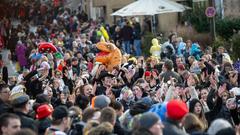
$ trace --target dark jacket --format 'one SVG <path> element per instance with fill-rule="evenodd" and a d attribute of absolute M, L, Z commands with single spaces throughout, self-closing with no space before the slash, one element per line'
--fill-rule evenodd
<path fill-rule="evenodd" d="M 132 101 L 128 102 L 122 99 L 121 98 L 120 102 L 123 106 L 124 107 L 124 111 L 128 110 L 129 109 L 132 104 L 133 106 L 133 102 Z"/>
<path fill-rule="evenodd" d="M 15 112 L 15 114 L 16 114 L 20 117 L 21 123 L 21 128 L 29 128 L 36 132 L 37 133 L 38 132 L 37 123 L 36 121 L 35 121 L 29 116 L 21 112 Z"/>
<path fill-rule="evenodd" d="M 102 85 L 98 86 L 97 86 L 95 94 L 96 96 L 99 95 L 106 95 L 106 93 L 105 93 L 107 88 Z"/>
<path fill-rule="evenodd" d="M 0 114 L 12 112 L 12 107 L 8 104 L 4 102 L 0 99 Z"/>
<path fill-rule="evenodd" d="M 233 125 L 234 125 L 233 118 L 233 117 L 236 118 L 236 116 L 232 116 L 234 117 L 231 116 L 236 114 L 234 113 L 230 114 L 232 113 L 228 110 L 230 109 L 227 109 L 226 105 L 225 105 L 220 97 L 217 97 L 215 102 L 214 103 L 212 99 L 215 97 L 216 94 L 214 90 L 213 89 L 209 92 L 207 100 L 207 104 L 210 110 L 210 112 L 206 113 L 206 117 L 209 124 L 214 120 L 218 118 L 221 118 L 226 120 Z"/>
<path fill-rule="evenodd" d="M 72 67 L 73 73 L 77 75 L 78 77 L 80 74 L 80 68 L 79 64 L 77 65 L 72 65 Z"/>
<path fill-rule="evenodd" d="M 40 135 L 44 135 L 45 132 L 47 128 L 49 128 L 51 125 L 51 120 L 49 118 L 45 118 L 38 121 L 39 124 L 38 125 L 38 134 Z"/>
<path fill-rule="evenodd" d="M 133 28 L 130 26 L 125 26 L 121 29 L 120 34 L 123 41 L 128 41 L 132 40 L 133 36 Z"/>
<path fill-rule="evenodd" d="M 113 133 L 119 135 L 126 135 L 130 133 L 124 129 L 121 125 L 119 120 L 117 118 L 115 125 L 114 124 L 114 129 Z"/>
<path fill-rule="evenodd" d="M 38 80 L 40 79 L 31 80 L 32 77 L 38 73 L 38 71 L 37 70 L 33 71 L 26 75 L 28 76 L 24 77 L 24 79 L 26 82 L 25 86 L 27 90 L 27 94 L 33 97 L 34 98 L 36 98 L 36 94 L 37 95 L 43 92 L 42 87 L 42 81 Z"/>
<path fill-rule="evenodd" d="M 135 40 L 141 40 L 141 28 L 140 23 L 136 22 L 138 23 L 132 24 L 134 25 L 133 30 L 133 36 Z"/>
<path fill-rule="evenodd" d="M 177 122 L 169 119 L 165 119 L 167 120 L 162 124 L 164 124 L 163 133 L 163 135 L 186 135 L 188 134 L 184 132 L 179 126 Z"/>
<path fill-rule="evenodd" d="M 72 94 L 74 83 L 72 79 L 67 77 L 64 75 L 62 79 L 63 79 L 65 85 L 68 86 L 70 93 Z"/>

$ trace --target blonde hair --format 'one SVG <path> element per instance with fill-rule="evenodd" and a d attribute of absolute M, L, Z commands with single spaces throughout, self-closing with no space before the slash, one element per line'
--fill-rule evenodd
<path fill-rule="evenodd" d="M 191 133 L 191 131 L 203 131 L 205 130 L 204 125 L 201 121 L 196 115 L 192 113 L 188 113 L 184 118 L 183 123 L 183 125 L 185 129 L 188 133 Z"/>
<path fill-rule="evenodd" d="M 88 135 L 91 129 L 98 126 L 99 124 L 99 122 L 95 120 L 91 120 L 89 121 L 88 121 L 86 125 L 83 129 L 83 135 Z"/>
<path fill-rule="evenodd" d="M 90 131 L 83 135 L 96 135 L 111 134 L 113 131 L 113 125 L 108 122 L 104 122 L 102 123 L 96 127 L 91 129 Z"/>
<path fill-rule="evenodd" d="M 193 73 L 189 74 L 191 75 L 196 83 L 197 85 L 200 81 L 198 76 L 196 75 L 198 74 Z"/>
<path fill-rule="evenodd" d="M 42 61 L 44 61 L 48 62 L 48 58 L 45 56 L 43 56 L 42 59 Z"/>

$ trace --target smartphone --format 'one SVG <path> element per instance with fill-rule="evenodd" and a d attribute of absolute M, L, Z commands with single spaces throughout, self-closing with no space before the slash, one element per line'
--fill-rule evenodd
<path fill-rule="evenodd" d="M 238 109 L 240 106 L 240 95 L 236 95 L 236 102 Z"/>

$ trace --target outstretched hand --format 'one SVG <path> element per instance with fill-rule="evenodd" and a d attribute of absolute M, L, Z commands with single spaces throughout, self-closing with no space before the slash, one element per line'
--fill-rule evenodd
<path fill-rule="evenodd" d="M 238 125 L 235 126 L 236 135 L 240 135 L 240 124 Z"/>

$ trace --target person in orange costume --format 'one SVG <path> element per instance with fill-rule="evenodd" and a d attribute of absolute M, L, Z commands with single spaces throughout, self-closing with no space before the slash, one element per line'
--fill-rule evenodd
<path fill-rule="evenodd" d="M 119 67 L 121 65 L 122 57 L 121 51 L 117 48 L 114 44 L 106 42 L 98 42 L 96 46 L 101 52 L 96 55 L 96 62 L 100 62 L 105 65 L 106 65 L 108 71 L 112 71 L 114 67 Z"/>

